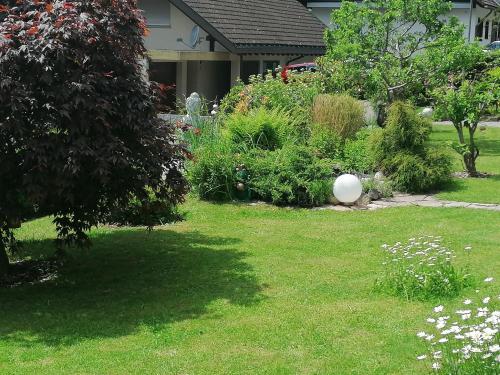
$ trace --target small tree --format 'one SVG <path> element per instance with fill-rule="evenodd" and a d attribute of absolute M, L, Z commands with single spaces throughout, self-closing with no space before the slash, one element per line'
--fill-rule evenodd
<path fill-rule="evenodd" d="M 476 161 L 480 154 L 479 149 L 475 141 L 475 135 L 480 119 L 490 107 L 498 103 L 500 92 L 500 81 L 495 73 L 498 68 L 499 60 L 498 55 L 483 54 L 478 56 L 475 66 L 469 70 L 459 66 L 450 73 L 447 85 L 435 90 L 433 94 L 439 115 L 451 121 L 457 132 L 459 142 L 453 144 L 454 149 L 462 156 L 465 169 L 472 178 L 478 176 Z M 472 47 L 463 46 L 464 50 Z"/>
<path fill-rule="evenodd" d="M 379 105 L 384 113 L 387 105 L 397 100 L 409 99 L 416 92 L 421 92 L 430 81 L 434 68 L 424 63 L 425 50 L 440 49 L 463 38 L 463 28 L 455 18 L 444 22 L 443 17 L 451 8 L 451 2 L 443 0 L 365 0 L 360 4 L 344 0 L 340 9 L 333 11 L 331 18 L 334 28 L 325 32 L 327 51 L 325 59 L 337 62 L 333 70 L 343 72 L 342 77 L 353 82 L 334 85 L 338 87 L 349 86 Z M 385 115 L 378 120 L 380 124 L 384 121 Z"/>
<path fill-rule="evenodd" d="M 155 86 L 143 80 L 141 62 L 145 57 L 143 39 L 145 24 L 135 0 L 42 1 L 28 0 L 0 8 L 0 138 L 0 273 L 5 272 L 6 260 L 5 248 L 14 242 L 13 230 L 25 216 L 25 207 L 37 206 L 42 213 L 54 215 L 60 244 L 88 244 L 86 231 L 104 220 L 112 208 L 123 207 L 131 196 L 146 200 L 151 189 L 158 198 L 174 204 L 182 200 L 186 187 L 182 173 L 184 152 L 177 144 L 173 127 L 160 121 L 157 116 L 156 106 L 158 95 Z"/>

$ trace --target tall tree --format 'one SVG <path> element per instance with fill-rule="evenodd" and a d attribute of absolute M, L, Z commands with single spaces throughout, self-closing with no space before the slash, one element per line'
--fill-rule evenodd
<path fill-rule="evenodd" d="M 447 45 L 455 43 L 463 37 L 463 28 L 456 19 L 446 21 L 444 16 L 451 8 L 451 2 L 443 0 L 365 0 L 360 4 L 350 1 L 343 1 L 340 9 L 333 11 L 331 18 L 334 27 L 325 33 L 327 51 L 326 58 L 331 61 L 335 61 L 349 68 L 349 76 L 356 80 L 351 86 L 361 86 L 366 96 L 383 108 L 396 100 L 408 98 L 425 87 L 433 73 L 433 68 L 425 65 L 422 58 L 427 50 L 443 48 Z"/>
<path fill-rule="evenodd" d="M 25 208 L 36 206 L 45 214 L 54 215 L 60 244 L 88 244 L 86 232 L 103 220 L 112 208 L 125 205 L 131 195 L 145 199 L 150 189 L 157 197 L 173 203 L 181 202 L 186 191 L 186 184 L 182 175 L 184 150 L 177 144 L 174 127 L 158 120 L 156 106 L 158 94 L 156 86 L 143 80 L 141 62 L 145 57 L 143 37 L 146 30 L 144 20 L 135 0 L 110 0 L 54 1 L 27 0 L 0 8 L 3 19 L 0 23 L 0 172 L 2 179 L 0 186 L 0 273 L 5 270 L 5 248 L 14 241 L 13 230 L 25 216 Z"/>

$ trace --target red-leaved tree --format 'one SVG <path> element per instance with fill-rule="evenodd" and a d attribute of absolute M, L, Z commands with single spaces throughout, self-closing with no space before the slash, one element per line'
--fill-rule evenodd
<path fill-rule="evenodd" d="M 174 128 L 158 120 L 156 106 L 158 95 L 156 86 L 143 79 L 141 62 L 145 57 L 143 38 L 146 31 L 144 20 L 135 0 L 103 0 L 59 1 L 24 0 L 0 6 L 0 276 L 8 264 L 5 249 L 14 242 L 13 229 L 24 219 L 25 213 L 35 206 L 41 213 L 54 215 L 60 243 L 81 245 L 89 242 L 85 232 L 105 219 L 111 210 L 124 205 L 132 195 L 145 199 L 150 189 L 159 198 L 174 204 L 182 201 L 187 186 L 182 174 L 184 151 L 176 141 Z"/>

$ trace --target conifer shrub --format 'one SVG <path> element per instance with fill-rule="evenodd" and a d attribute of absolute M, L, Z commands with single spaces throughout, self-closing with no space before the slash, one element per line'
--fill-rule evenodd
<path fill-rule="evenodd" d="M 451 172 L 451 160 L 448 154 L 428 145 L 431 129 L 431 123 L 418 115 L 412 105 L 404 102 L 395 102 L 389 109 L 388 118 L 384 129 L 380 129 L 373 134 L 370 141 L 370 148 L 375 168 L 380 170 L 391 179 L 394 188 L 401 191 L 414 192 L 422 192 L 434 189 L 449 181 Z"/>

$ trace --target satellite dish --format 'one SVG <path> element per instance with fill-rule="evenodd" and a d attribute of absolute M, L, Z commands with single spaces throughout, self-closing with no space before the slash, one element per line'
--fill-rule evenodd
<path fill-rule="evenodd" d="M 200 28 L 197 24 L 196 26 L 194 26 L 191 32 L 191 34 L 189 46 L 194 49 L 197 45 L 199 42 Z"/>

